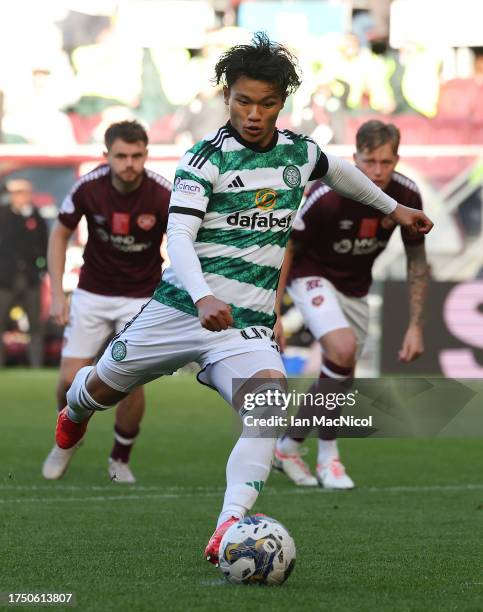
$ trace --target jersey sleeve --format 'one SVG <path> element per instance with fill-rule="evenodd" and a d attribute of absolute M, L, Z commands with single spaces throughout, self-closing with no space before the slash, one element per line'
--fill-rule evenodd
<path fill-rule="evenodd" d="M 74 185 L 73 189 L 71 191 L 64 199 L 59 210 L 58 219 L 63 225 L 72 230 L 74 230 L 77 226 L 84 213 L 82 201 L 82 191 Z"/>
<path fill-rule="evenodd" d="M 342 159 L 332 155 L 328 155 L 328 170 L 324 178 L 324 182 L 332 188 L 336 192 L 343 196 L 372 207 L 387 215 L 392 213 L 397 208 L 397 202 L 383 191 L 374 183 L 361 171 L 357 167 Z"/>
<path fill-rule="evenodd" d="M 195 147 L 185 154 L 181 161 L 176 173 L 170 200 L 169 212 L 170 216 L 174 214 L 179 215 L 190 215 L 203 220 L 212 194 L 219 176 L 219 170 L 213 155 L 207 157 L 203 155 L 203 146 Z"/>
<path fill-rule="evenodd" d="M 322 205 L 324 205 L 324 198 L 329 190 L 326 186 L 319 182 L 316 182 L 311 189 L 304 203 L 299 210 L 293 224 L 290 238 L 298 245 L 309 245 L 315 243 L 318 239 L 320 235 Z"/>
<path fill-rule="evenodd" d="M 168 218 L 168 213 L 170 200 L 173 184 L 163 176 L 149 169 L 145 169 L 146 175 L 154 184 L 154 200 L 161 227 L 163 233 L 166 233 Z"/>
<path fill-rule="evenodd" d="M 170 200 L 172 191 L 172 184 L 166 180 L 166 185 L 161 186 L 160 191 L 160 213 L 163 233 L 166 233 L 168 221 L 168 213 L 170 204 Z"/>
<path fill-rule="evenodd" d="M 326 175 L 329 168 L 329 164 L 327 156 L 320 148 L 315 142 L 309 139 L 309 141 L 315 149 L 315 163 L 311 173 L 309 177 L 309 184 L 314 181 L 322 179 Z"/>
<path fill-rule="evenodd" d="M 173 188 L 170 201 L 168 226 L 167 230 L 168 242 L 167 247 L 171 265 L 177 277 L 195 304 L 200 298 L 213 294 L 203 277 L 201 265 L 195 251 L 194 244 L 200 226 L 203 220 L 219 174 L 218 167 L 214 160 L 203 156 L 203 147 L 194 148 L 184 156 L 176 172 Z"/>

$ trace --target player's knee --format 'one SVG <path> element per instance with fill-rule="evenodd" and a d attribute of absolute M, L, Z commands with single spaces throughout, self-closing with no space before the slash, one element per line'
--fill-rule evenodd
<path fill-rule="evenodd" d="M 357 341 L 355 335 L 352 331 L 347 330 L 341 337 L 334 341 L 332 341 L 328 347 L 324 347 L 324 357 L 325 357 L 337 365 L 343 367 L 353 367 L 356 361 L 357 347 Z"/>
<path fill-rule="evenodd" d="M 86 387 L 87 378 L 95 366 L 87 366 L 80 369 L 77 373 L 67 393 L 67 401 L 69 406 L 75 410 L 76 407 L 82 408 L 88 410 L 102 411 L 107 409 L 116 402 L 106 404 L 102 404 L 95 399 L 88 391 Z"/>
<path fill-rule="evenodd" d="M 252 385 L 245 392 L 242 405 L 239 413 L 242 420 L 243 428 L 242 437 L 262 439 L 270 446 L 269 452 L 274 453 L 277 434 L 277 427 L 281 418 L 285 413 L 286 384 L 282 374 L 280 374 L 280 379 L 251 379 Z"/>
<path fill-rule="evenodd" d="M 58 383 L 57 387 L 59 392 L 66 394 L 69 389 L 72 385 L 77 374 L 80 370 L 78 366 L 74 366 L 68 365 L 62 363 L 61 365 Z"/>

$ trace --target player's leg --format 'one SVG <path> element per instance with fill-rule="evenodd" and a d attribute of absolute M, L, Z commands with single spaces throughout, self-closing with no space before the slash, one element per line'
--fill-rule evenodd
<path fill-rule="evenodd" d="M 260 429 L 243 425 L 242 433 L 229 456 L 226 468 L 226 488 L 223 505 L 217 523 L 217 527 L 205 550 L 205 557 L 212 563 L 217 564 L 219 544 L 229 526 L 244 516 L 254 505 L 269 475 L 275 447 L 275 430 Z M 285 371 L 279 354 L 274 350 L 264 352 L 253 352 L 229 357 L 210 366 L 208 374 L 209 381 L 242 417 L 245 397 L 247 393 L 262 394 L 275 390 L 283 392 L 285 388 Z M 258 407 L 261 412 L 270 409 L 268 396 L 267 405 Z"/>
<path fill-rule="evenodd" d="M 352 333 L 352 338 L 342 334 L 340 329 L 325 335 L 321 340 L 323 354 L 337 363 L 345 364 L 346 370 L 339 368 L 338 372 L 333 372 L 331 376 L 334 380 L 334 373 L 346 377 L 338 379 L 343 383 L 345 391 L 353 376 L 357 360 L 361 355 L 367 335 L 369 320 L 369 308 L 367 298 L 346 296 L 334 289 L 335 294 Z M 317 476 L 322 486 L 329 488 L 348 489 L 353 488 L 354 482 L 346 473 L 344 465 L 341 463 L 336 439 L 337 435 L 336 428 L 320 426 L 319 431 L 317 470 Z M 330 380 L 331 369 L 326 364 L 324 375 Z M 324 361 L 321 369 L 324 370 Z"/>
<path fill-rule="evenodd" d="M 67 402 L 66 395 L 67 391 L 71 385 L 77 372 L 82 368 L 91 364 L 94 358 L 83 358 L 61 357 L 58 380 L 56 389 L 57 409 L 58 414 L 65 407 Z M 42 474 L 45 479 L 50 480 L 56 480 L 62 477 L 67 470 L 78 446 L 74 446 L 68 449 L 61 448 L 55 443 L 42 465 Z"/>
<path fill-rule="evenodd" d="M 109 459 L 108 470 L 110 478 L 116 482 L 121 483 L 135 483 L 135 478 L 129 466 L 130 455 L 134 444 L 140 431 L 140 425 L 145 409 L 145 396 L 143 387 L 139 387 L 135 389 L 126 397 L 119 402 L 116 413 L 116 419 L 114 427 L 114 442 Z"/>
<path fill-rule="evenodd" d="M 108 472 L 111 479 L 118 483 L 135 483 L 135 478 L 129 465 L 131 453 L 140 431 L 140 426 L 145 410 L 145 398 L 143 389 L 141 387 L 136 389 L 119 403 L 116 412 L 116 417 L 114 427 L 114 440 L 108 463 Z M 134 298 L 117 298 L 111 309 L 111 317 L 115 327 L 116 333 L 120 333 L 128 322 L 138 315 L 147 300 Z"/>
<path fill-rule="evenodd" d="M 80 369 L 93 363 L 94 359 L 112 332 L 112 326 L 106 315 L 109 309 L 104 302 L 105 297 L 78 289 L 73 292 L 71 301 L 68 325 L 65 327 L 59 374 L 56 390 L 57 409 L 58 414 L 67 404 L 66 393 L 71 386 L 77 373 Z M 67 448 L 60 448 L 56 443 L 42 466 L 42 473 L 45 478 L 51 480 L 59 479 L 66 471 L 78 447 L 77 445 Z"/>
<path fill-rule="evenodd" d="M 196 359 L 197 353 L 193 346 L 199 345 L 199 340 L 196 335 L 201 329 L 198 319 L 163 305 L 155 301 L 151 301 L 138 317 L 118 336 L 107 347 L 96 366 L 84 368 L 78 372 L 67 394 L 67 407 L 60 412 L 56 432 L 57 444 L 63 448 L 71 448 L 82 438 L 86 430 L 88 421 L 94 411 L 102 411 L 112 406 L 124 398 L 135 389 L 162 375 L 172 373 L 187 363 Z"/>
<path fill-rule="evenodd" d="M 77 373 L 80 369 L 93 363 L 95 354 L 90 357 L 61 357 L 59 368 L 59 374 L 56 389 L 57 411 L 60 412 L 65 407 L 67 402 L 66 395 Z"/>
<path fill-rule="evenodd" d="M 334 386 L 334 391 L 347 390 L 346 386 L 352 378 L 355 365 L 357 344 L 355 334 L 349 326 L 328 332 L 319 339 L 322 350 L 322 363 L 319 378 L 312 388 L 315 392 L 319 386 L 322 392 L 331 392 L 331 382 Z M 324 488 L 341 489 L 352 489 L 354 485 L 353 481 L 346 473 L 344 465 L 341 463 L 337 441 L 337 427 L 320 425 L 318 429 L 318 450 L 316 475 L 320 483 Z M 337 418 L 341 413 L 341 407 L 336 407 L 331 413 L 331 418 Z M 338 388 L 340 383 L 345 383 L 344 388 Z"/>
<path fill-rule="evenodd" d="M 301 311 L 307 326 L 320 343 L 323 351 L 319 380 L 310 387 L 309 394 L 316 394 L 321 385 L 328 387 L 332 380 L 336 386 L 351 377 L 355 363 L 356 345 L 355 336 L 345 316 L 334 288 L 331 283 L 320 277 L 297 279 L 290 287 L 289 292 L 295 304 Z M 315 486 L 319 481 L 311 474 L 308 465 L 303 461 L 301 445 L 310 432 L 310 428 L 291 427 L 277 443 L 274 465 L 300 486 Z M 352 488 L 353 484 L 343 472 L 343 467 L 338 460 L 338 453 L 335 430 L 321 427 L 319 431 L 319 446 L 317 475 L 320 481 L 320 475 L 326 473 L 328 464 L 331 474 L 335 473 L 340 477 L 336 480 L 340 488 Z M 308 400 L 299 406 L 297 418 L 311 420 L 316 412 L 318 417 L 325 413 L 323 407 L 316 407 Z M 324 483 L 325 486 L 334 485 L 334 481 Z M 333 411 L 326 416 L 335 417 Z"/>
<path fill-rule="evenodd" d="M 310 432 L 310 428 L 293 427 L 289 428 L 283 438 L 278 441 L 275 466 L 283 471 L 299 486 L 312 486 L 319 483 L 326 488 L 351 489 L 354 485 L 352 480 L 348 477 L 340 460 L 337 442 L 337 431 L 335 427 L 320 425 L 318 429 L 318 448 L 316 478 L 311 475 L 310 470 L 302 458 L 302 444 Z M 340 407 L 330 411 L 321 406 L 314 406 L 309 399 L 319 393 L 334 393 L 343 392 L 346 388 L 340 388 L 340 383 L 348 383 L 352 376 L 354 366 L 356 345 L 354 333 L 350 327 L 339 327 L 321 336 L 319 340 L 322 350 L 322 361 L 319 379 L 312 384 L 308 391 L 308 399 L 300 404 L 296 417 L 301 423 L 303 419 L 311 419 L 315 415 L 333 419 L 340 416 Z M 323 325 L 329 325 L 331 320 L 326 320 Z"/>

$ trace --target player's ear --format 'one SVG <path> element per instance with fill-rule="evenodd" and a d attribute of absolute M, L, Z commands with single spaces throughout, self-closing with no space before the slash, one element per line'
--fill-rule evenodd
<path fill-rule="evenodd" d="M 353 152 L 353 160 L 356 165 L 358 160 L 357 155 L 358 155 L 356 151 L 354 154 Z"/>
<path fill-rule="evenodd" d="M 227 105 L 228 107 L 230 94 L 230 90 L 227 86 L 223 87 L 223 96 L 225 105 Z"/>
<path fill-rule="evenodd" d="M 106 160 L 108 158 L 109 152 L 107 151 L 103 151 L 103 156 Z"/>

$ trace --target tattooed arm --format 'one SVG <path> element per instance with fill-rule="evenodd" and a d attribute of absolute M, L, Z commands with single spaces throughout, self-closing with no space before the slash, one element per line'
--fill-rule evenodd
<path fill-rule="evenodd" d="M 399 359 L 401 362 L 408 363 L 414 360 L 422 354 L 424 350 L 423 333 L 423 314 L 427 291 L 429 272 L 429 268 L 427 263 L 424 243 L 415 245 L 405 244 L 407 263 L 407 277 L 409 288 L 409 324 L 403 340 L 402 348 L 399 352 Z"/>

